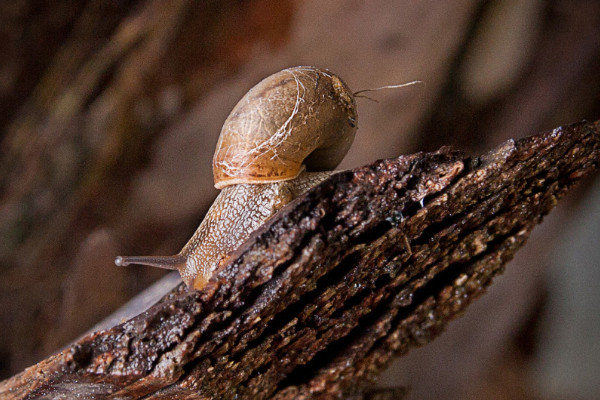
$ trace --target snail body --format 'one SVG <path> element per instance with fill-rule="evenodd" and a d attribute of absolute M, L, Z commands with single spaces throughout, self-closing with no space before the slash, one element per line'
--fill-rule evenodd
<path fill-rule="evenodd" d="M 330 175 L 351 146 L 357 128 L 357 116 L 353 94 L 339 77 L 331 72 L 313 67 L 295 67 L 280 71 L 266 78 L 251 89 L 236 105 L 224 123 L 213 159 L 213 174 L 215 185 L 221 191 L 193 236 L 177 255 L 158 257 L 116 257 L 116 265 L 141 264 L 178 270 L 187 286 L 201 290 L 217 268 L 220 262 L 248 238 L 250 234 L 286 204 Z"/>

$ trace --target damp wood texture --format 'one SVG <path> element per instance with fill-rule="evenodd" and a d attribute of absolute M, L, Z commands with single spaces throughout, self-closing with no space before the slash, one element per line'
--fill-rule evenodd
<path fill-rule="evenodd" d="M 228 258 L 202 291 L 189 291 L 181 284 L 148 310 L 117 326 L 88 335 L 61 352 L 1 383 L 0 396 L 5 399 L 61 398 L 65 397 L 129 399 L 224 399 L 389 398 L 393 393 L 366 394 L 370 383 L 392 358 L 431 341 L 442 332 L 446 324 L 480 295 L 524 243 L 532 230 L 580 178 L 593 172 L 600 161 L 600 122 L 574 124 L 519 140 L 510 140 L 481 157 L 469 158 L 459 151 L 445 147 L 435 152 L 406 155 L 336 174 L 284 208 Z"/>

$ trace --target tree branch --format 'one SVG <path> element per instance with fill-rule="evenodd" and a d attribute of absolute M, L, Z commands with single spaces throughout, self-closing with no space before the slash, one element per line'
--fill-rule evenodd
<path fill-rule="evenodd" d="M 571 125 L 508 143 L 474 160 L 453 149 L 403 156 L 336 174 L 283 209 L 228 258 L 203 291 L 189 291 L 181 284 L 148 310 L 122 324 L 86 336 L 71 347 L 0 384 L 0 395 L 11 399 L 71 396 L 132 399 L 262 398 L 293 399 L 357 394 L 396 356 L 432 340 L 484 290 L 526 240 L 531 230 L 579 178 L 594 171 L 600 161 L 600 122 Z"/>

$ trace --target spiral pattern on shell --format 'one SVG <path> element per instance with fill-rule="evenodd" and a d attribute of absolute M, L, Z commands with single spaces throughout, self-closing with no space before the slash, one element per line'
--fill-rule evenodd
<path fill-rule="evenodd" d="M 285 69 L 266 78 L 251 89 L 236 105 L 224 123 L 213 160 L 213 171 L 215 187 L 219 188 L 240 183 L 261 183 L 288 180 L 297 177 L 304 168 L 310 171 L 334 170 L 351 146 L 357 127 L 357 114 L 353 94 L 341 79 L 329 71 L 307 66 Z"/>

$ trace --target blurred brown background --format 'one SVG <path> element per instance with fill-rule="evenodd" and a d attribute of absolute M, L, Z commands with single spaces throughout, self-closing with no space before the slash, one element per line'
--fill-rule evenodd
<path fill-rule="evenodd" d="M 600 4 L 597 0 L 387 1 L 321 1 L 61 0 L 49 1 L 18 0 L 0 3 L 0 306 L 0 378 L 8 377 L 60 349 L 162 275 L 162 271 L 142 267 L 116 268 L 112 262 L 116 254 L 175 254 L 192 234 L 217 192 L 212 188 L 211 157 L 223 120 L 242 95 L 262 78 L 285 67 L 306 64 L 328 68 L 342 76 L 353 91 L 421 79 L 425 84 L 370 94 L 380 103 L 358 99 L 359 131 L 353 148 L 341 167 L 348 168 L 405 153 L 453 145 L 475 155 L 507 140 L 583 119 L 600 120 Z M 398 361 L 381 379 L 380 386 L 411 385 L 411 398 L 486 399 L 591 399 L 600 397 L 600 254 L 600 179 L 589 179 L 551 214 L 485 297 L 471 307 L 440 339 Z"/>

